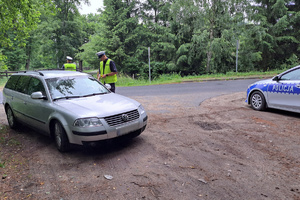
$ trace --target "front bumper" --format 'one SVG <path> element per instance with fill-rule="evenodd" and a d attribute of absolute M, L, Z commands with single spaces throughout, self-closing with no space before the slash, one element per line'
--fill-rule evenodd
<path fill-rule="evenodd" d="M 78 128 L 75 130 L 70 130 L 69 127 L 65 127 L 65 129 L 68 135 L 69 141 L 70 143 L 75 144 L 82 145 L 87 142 L 93 142 L 110 139 L 115 138 L 135 132 L 141 130 L 139 131 L 143 132 L 147 124 L 147 115 L 145 115 L 136 120 L 123 124 L 119 126 L 112 127 L 107 124 L 108 123 L 103 122 L 103 126 L 99 127 L 88 128 Z"/>

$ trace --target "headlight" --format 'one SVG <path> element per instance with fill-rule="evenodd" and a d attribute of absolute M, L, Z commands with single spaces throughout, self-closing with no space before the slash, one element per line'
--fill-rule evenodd
<path fill-rule="evenodd" d="M 140 111 L 141 109 L 141 114 L 144 114 L 145 112 L 145 110 L 141 104 L 139 107 Z"/>
<path fill-rule="evenodd" d="M 79 119 L 75 120 L 74 125 L 76 127 L 95 127 L 102 126 L 102 124 L 99 118 L 82 118 L 84 119 Z"/>

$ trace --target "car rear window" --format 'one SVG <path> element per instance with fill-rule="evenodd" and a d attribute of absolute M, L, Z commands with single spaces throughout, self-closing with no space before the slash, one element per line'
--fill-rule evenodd
<path fill-rule="evenodd" d="M 20 77 L 21 76 L 11 76 L 7 82 L 5 86 L 5 88 L 11 89 L 14 90 L 17 82 Z"/>

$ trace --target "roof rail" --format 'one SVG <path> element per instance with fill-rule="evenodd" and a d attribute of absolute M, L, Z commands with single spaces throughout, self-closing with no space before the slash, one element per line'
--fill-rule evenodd
<path fill-rule="evenodd" d="M 18 71 L 15 73 L 26 73 L 28 71 Z"/>

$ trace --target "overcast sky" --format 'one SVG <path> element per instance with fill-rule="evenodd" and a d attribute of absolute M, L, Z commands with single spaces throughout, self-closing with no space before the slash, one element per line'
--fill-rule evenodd
<path fill-rule="evenodd" d="M 86 6 L 88 5 L 82 3 L 81 7 L 83 8 L 79 9 L 79 12 L 82 14 L 87 14 L 91 13 L 95 14 L 97 13 L 97 9 L 101 8 L 99 7 L 103 8 L 103 0 L 89 0 L 90 4 L 90 6 Z"/>

